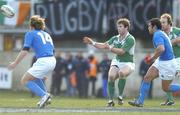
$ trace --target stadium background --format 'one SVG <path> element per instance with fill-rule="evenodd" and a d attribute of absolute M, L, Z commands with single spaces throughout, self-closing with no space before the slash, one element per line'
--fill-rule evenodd
<path fill-rule="evenodd" d="M 74 55 L 78 51 L 83 51 L 85 56 L 93 52 L 100 61 L 102 52 L 108 52 L 94 49 L 93 48 L 82 43 L 83 36 L 88 36 L 93 37 L 97 41 L 106 41 L 108 38 L 117 33 L 115 28 L 115 24 L 116 20 L 120 17 L 126 17 L 130 19 L 132 27 L 130 31 L 135 37 L 137 41 L 135 55 L 136 71 L 132 75 L 128 77 L 126 86 L 125 91 L 125 96 L 133 96 L 137 95 L 141 79 L 141 78 L 138 74 L 138 68 L 141 60 L 145 54 L 148 50 L 152 51 L 152 46 L 150 37 L 147 31 L 146 23 L 150 18 L 155 17 L 159 17 L 163 13 L 167 12 L 173 15 L 174 25 L 180 27 L 180 7 L 179 9 L 180 1 L 178 0 L 113 0 L 1 0 L 0 5 L 5 4 L 11 5 L 15 9 L 16 13 L 15 17 L 10 19 L 5 17 L 0 14 L 0 65 L 4 68 L 6 68 L 6 65 L 16 57 L 18 52 L 21 48 L 23 43 L 23 37 L 25 33 L 29 29 L 28 24 L 28 20 L 31 15 L 38 14 L 46 19 L 47 27 L 46 31 L 48 31 L 52 36 L 56 47 L 56 51 L 66 52 L 71 51 Z M 25 58 L 12 73 L 12 84 L 11 89 L 16 90 L 25 90 L 20 84 L 20 79 L 22 75 L 30 66 L 33 54 L 34 53 L 29 53 L 31 54 Z M 161 89 L 161 84 L 160 79 L 156 79 L 154 83 L 153 94 L 155 96 L 160 96 L 165 95 Z M 101 86 L 101 79 L 99 74 L 96 90 Z M 0 80 L 3 81 L 5 76 L 1 70 Z M 51 77 L 50 76 L 47 82 L 48 88 L 50 85 Z M 112 53 L 108 53 L 109 57 L 113 57 Z M 175 82 L 179 82 L 178 78 Z"/>

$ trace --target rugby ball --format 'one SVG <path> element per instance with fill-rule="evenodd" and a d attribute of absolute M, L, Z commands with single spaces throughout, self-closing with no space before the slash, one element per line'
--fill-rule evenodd
<path fill-rule="evenodd" d="M 14 17 L 15 13 L 13 8 L 11 6 L 7 5 L 2 5 L 0 9 L 0 12 L 7 17 L 10 18 Z"/>

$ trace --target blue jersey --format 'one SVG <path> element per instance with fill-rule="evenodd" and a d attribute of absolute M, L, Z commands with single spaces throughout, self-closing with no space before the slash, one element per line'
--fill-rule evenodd
<path fill-rule="evenodd" d="M 174 56 L 172 46 L 170 40 L 166 34 L 162 31 L 160 30 L 158 30 L 154 33 L 153 38 L 153 44 L 156 49 L 159 45 L 163 45 L 165 49 L 165 51 L 160 55 L 159 59 L 162 60 L 170 60 L 174 58 Z"/>
<path fill-rule="evenodd" d="M 47 32 L 40 30 L 34 30 L 27 32 L 25 35 L 24 47 L 32 48 L 35 52 L 36 58 L 46 57 L 53 56 L 54 52 L 54 47 L 53 42 L 50 36 Z"/>

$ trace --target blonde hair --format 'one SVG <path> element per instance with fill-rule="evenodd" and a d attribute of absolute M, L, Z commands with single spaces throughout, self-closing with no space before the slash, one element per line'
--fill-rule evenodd
<path fill-rule="evenodd" d="M 172 18 L 170 14 L 166 13 L 162 14 L 160 18 L 166 18 L 169 25 L 170 24 L 172 27 Z"/>
<path fill-rule="evenodd" d="M 130 28 L 130 21 L 126 18 L 121 18 L 119 19 L 118 19 L 116 24 L 123 24 L 125 26 L 123 27 L 128 27 L 128 31 Z"/>
<path fill-rule="evenodd" d="M 40 17 L 39 15 L 35 15 L 31 17 L 30 20 L 30 26 L 34 27 L 36 29 L 40 30 L 44 30 L 45 28 L 45 19 Z"/>

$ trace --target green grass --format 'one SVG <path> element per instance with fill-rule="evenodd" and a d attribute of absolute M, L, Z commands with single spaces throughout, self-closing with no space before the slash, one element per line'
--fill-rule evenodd
<path fill-rule="evenodd" d="M 113 113 L 107 112 L 109 113 L 12 113 L 14 114 L 10 113 L 3 113 L 1 114 L 0 112 L 0 115 L 179 115 L 180 113 L 169 112 L 167 113 L 158 113 L 153 112 L 149 113 L 139 112 L 128 113 L 130 112 L 126 113 L 124 112 L 120 113 L 116 112 L 118 113 L 111 112 Z"/>
<path fill-rule="evenodd" d="M 36 107 L 36 103 L 39 101 L 39 97 L 31 98 L 29 92 L 20 92 L 0 90 L 0 107 L 17 107 L 15 108 L 22 107 Z M 52 104 L 51 103 L 50 107 L 70 108 L 101 108 L 106 106 L 107 100 L 108 99 L 85 99 L 73 98 L 61 97 L 57 96 L 59 97 L 53 97 Z M 144 108 L 157 108 L 155 107 L 162 108 L 170 108 L 168 107 L 163 107 L 158 105 L 163 101 L 165 100 L 161 99 L 154 99 L 152 100 L 147 100 L 146 99 Z M 132 107 L 127 104 L 127 100 L 128 101 L 133 99 L 125 99 L 125 103 L 123 106 L 119 106 L 116 104 L 115 108 L 124 107 Z M 178 102 L 180 99 L 176 99 L 176 106 L 172 106 L 172 108 L 180 108 L 180 104 Z"/>
<path fill-rule="evenodd" d="M 12 91 L 0 90 L 0 108 L 36 108 L 36 103 L 37 103 L 39 99 L 38 97 L 32 98 L 30 96 L 29 92 L 18 92 Z M 48 107 L 51 108 L 88 108 L 92 109 L 97 108 L 105 108 L 107 101 L 107 99 L 84 99 L 74 98 L 58 97 L 54 97 L 52 101 L 52 104 Z M 168 108 L 173 108 L 180 109 L 180 104 L 178 103 L 180 99 L 176 99 L 176 104 L 175 106 L 167 107 L 168 106 L 164 107 L 158 105 L 163 101 L 163 98 L 161 99 L 146 100 L 144 108 Z M 111 115 L 111 114 L 115 115 L 119 115 L 121 113 L 117 112 L 104 112 L 104 113 L 99 112 L 97 113 L 83 113 L 84 115 L 93 115 L 97 114 L 100 115 Z M 130 112 L 132 113 L 127 112 L 123 112 L 122 111 L 123 115 L 130 115 L 128 114 L 135 115 L 139 115 L 143 114 L 144 115 L 149 115 L 153 113 L 151 112 Z M 46 113 L 49 115 L 78 115 L 82 114 L 82 113 L 78 113 L 76 112 L 74 113 Z M 127 102 L 132 99 L 125 99 L 125 104 L 122 106 L 120 106 L 116 104 L 115 108 L 135 108 L 130 106 L 127 103 Z M 24 115 L 22 114 L 31 115 L 44 115 L 44 113 L 43 112 L 40 112 L 36 113 L 14 113 L 12 114 L 15 115 Z M 153 115 L 158 115 L 162 114 L 167 115 L 176 114 L 176 115 L 180 114 L 180 113 L 176 112 L 164 112 L 162 113 L 158 112 L 154 112 Z M 0 113 L 0 115 L 11 115 L 12 113 Z"/>

